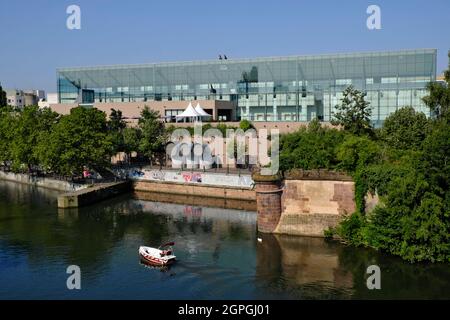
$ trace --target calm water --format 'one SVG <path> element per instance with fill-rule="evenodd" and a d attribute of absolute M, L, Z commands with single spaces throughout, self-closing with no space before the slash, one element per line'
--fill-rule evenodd
<path fill-rule="evenodd" d="M 17 184 L 0 181 L 0 299 L 234 299 L 341 299 L 366 298 L 450 298 L 450 268 L 446 265 L 411 265 L 398 259 L 370 250 L 347 247 L 319 239 L 282 236 L 258 235 L 256 231 L 256 216 L 254 212 L 165 203 L 140 200 L 128 195 L 79 210 L 57 210 L 56 205 L 56 193 Z M 137 252 L 139 245 L 157 246 L 168 240 L 176 242 L 175 253 L 179 260 L 170 270 L 153 269 L 140 264 Z M 82 273 L 82 290 L 66 290 L 66 267 L 73 264 L 79 265 Z M 378 264 L 382 270 L 381 282 L 382 290 L 367 290 L 365 269 L 372 264 Z M 256 241 L 259 236 L 263 242 Z"/>

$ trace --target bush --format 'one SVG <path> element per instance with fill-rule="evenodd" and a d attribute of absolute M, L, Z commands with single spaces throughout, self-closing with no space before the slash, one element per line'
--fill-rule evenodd
<path fill-rule="evenodd" d="M 318 168 L 331 169 L 335 168 L 338 163 L 336 155 L 335 146 L 341 143 L 344 137 L 344 132 L 334 129 L 311 126 L 307 128 L 302 128 L 295 132 L 281 136 L 280 143 L 280 168 L 285 171 L 291 169 L 297 168 L 302 169 L 314 169 Z"/>
<path fill-rule="evenodd" d="M 359 246 L 365 243 L 362 234 L 362 230 L 365 224 L 364 217 L 359 213 L 356 212 L 344 218 L 336 229 L 336 233 L 351 244 Z"/>
<path fill-rule="evenodd" d="M 426 135 L 428 125 L 428 121 L 424 113 L 415 111 L 413 107 L 404 107 L 399 109 L 387 117 L 380 132 L 381 139 L 385 141 L 388 146 L 397 149 L 419 149 Z"/>
<path fill-rule="evenodd" d="M 241 120 L 239 124 L 239 128 L 243 130 L 244 132 L 250 129 L 254 129 L 254 127 L 251 122 L 245 119 L 243 120 Z"/>
<path fill-rule="evenodd" d="M 376 162 L 380 160 L 381 153 L 381 149 L 378 143 L 372 140 L 365 136 L 360 137 L 352 135 L 347 135 L 344 140 L 342 144 L 338 145 L 336 149 L 337 150 L 336 155 L 337 159 L 339 162 L 339 168 L 351 173 L 356 171 L 358 167 L 363 167 Z"/>

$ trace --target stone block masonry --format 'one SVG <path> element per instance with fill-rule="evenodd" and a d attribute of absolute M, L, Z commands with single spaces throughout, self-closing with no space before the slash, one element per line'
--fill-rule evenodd
<path fill-rule="evenodd" d="M 354 183 L 350 177 L 340 173 L 323 171 L 292 171 L 284 175 L 284 179 L 273 177 L 272 178 L 253 176 L 256 184 L 256 193 L 258 216 L 258 228 L 259 232 L 324 237 L 324 231 L 331 227 L 336 227 L 345 216 L 352 213 L 356 210 L 354 195 Z"/>
<path fill-rule="evenodd" d="M 265 233 L 271 233 L 275 232 L 279 222 L 282 209 L 281 199 L 283 191 L 281 185 L 280 177 L 276 176 L 260 176 L 256 174 L 252 177 L 256 184 L 257 219 L 258 227 L 258 231 Z"/>
<path fill-rule="evenodd" d="M 74 192 L 63 194 L 58 197 L 58 208 L 76 208 L 92 204 L 103 200 L 108 199 L 131 190 L 131 181 L 120 181 L 122 182 L 117 182 L 100 184 L 87 188 Z"/>
<path fill-rule="evenodd" d="M 0 171 L 0 180 L 4 180 L 19 183 L 35 186 L 58 191 L 68 192 L 80 190 L 86 188 L 86 185 L 83 185 L 61 180 L 54 179 L 46 177 L 40 177 L 27 174 L 24 174 L 8 172 Z"/>
<path fill-rule="evenodd" d="M 238 187 L 205 185 L 190 183 L 164 182 L 165 181 L 135 180 L 133 183 L 133 189 L 136 191 L 144 191 L 156 193 L 170 194 L 201 197 L 206 198 L 212 198 L 229 199 L 249 201 L 255 201 L 255 191 L 251 189 Z"/>

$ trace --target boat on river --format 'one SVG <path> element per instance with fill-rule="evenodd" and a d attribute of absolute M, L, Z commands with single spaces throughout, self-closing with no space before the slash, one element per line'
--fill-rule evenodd
<path fill-rule="evenodd" d="M 173 251 L 172 247 L 176 243 L 172 242 L 162 244 L 159 248 L 155 248 L 144 246 L 140 246 L 139 250 L 139 254 L 142 260 L 147 263 L 154 265 L 160 266 L 164 266 L 172 264 L 176 260 L 176 256 L 173 255 Z"/>

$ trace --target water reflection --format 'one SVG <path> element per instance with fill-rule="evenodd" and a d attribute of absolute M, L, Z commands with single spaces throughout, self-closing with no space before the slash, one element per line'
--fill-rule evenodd
<path fill-rule="evenodd" d="M 0 298 L 9 299 L 23 298 L 56 299 L 70 298 L 101 299 L 135 298 L 140 299 L 253 299 L 257 298 L 294 299 L 450 298 L 450 271 L 447 265 L 418 264 L 412 265 L 397 258 L 374 251 L 327 242 L 322 239 L 256 234 L 256 212 L 208 207 L 197 203 L 179 204 L 149 201 L 126 195 L 85 208 L 62 210 L 56 208 L 57 192 L 0 181 Z M 138 246 L 143 245 L 156 246 L 169 241 L 176 242 L 175 250 L 178 262 L 169 269 L 150 269 L 139 263 Z M 80 265 L 82 272 L 83 290 L 76 292 L 66 290 L 66 267 L 71 264 Z M 379 265 L 382 273 L 382 290 L 368 290 L 366 286 L 366 268 L 373 263 Z"/>
<path fill-rule="evenodd" d="M 258 279 L 267 282 L 266 288 L 273 293 L 282 294 L 289 292 L 292 298 L 326 298 L 332 296 L 336 298 L 350 298 L 352 294 L 353 276 L 340 265 L 340 247 L 326 242 L 321 238 L 294 237 L 281 235 L 273 235 L 259 234 L 262 241 L 257 243 L 257 261 L 256 274 Z"/>
<path fill-rule="evenodd" d="M 158 266 L 153 264 L 149 263 L 142 259 L 138 259 L 141 261 L 139 261 L 140 265 L 150 270 L 154 270 L 166 273 L 167 272 L 169 272 L 173 265 Z M 170 275 L 175 275 L 175 273 L 171 273 Z"/>
<path fill-rule="evenodd" d="M 142 192 L 136 191 L 133 198 L 142 200 L 180 204 L 193 206 L 210 207 L 241 210 L 250 211 L 256 211 L 256 202 L 253 200 L 239 200 L 233 199 L 211 198 L 190 196 L 186 195 L 166 194 L 150 192 Z"/>

